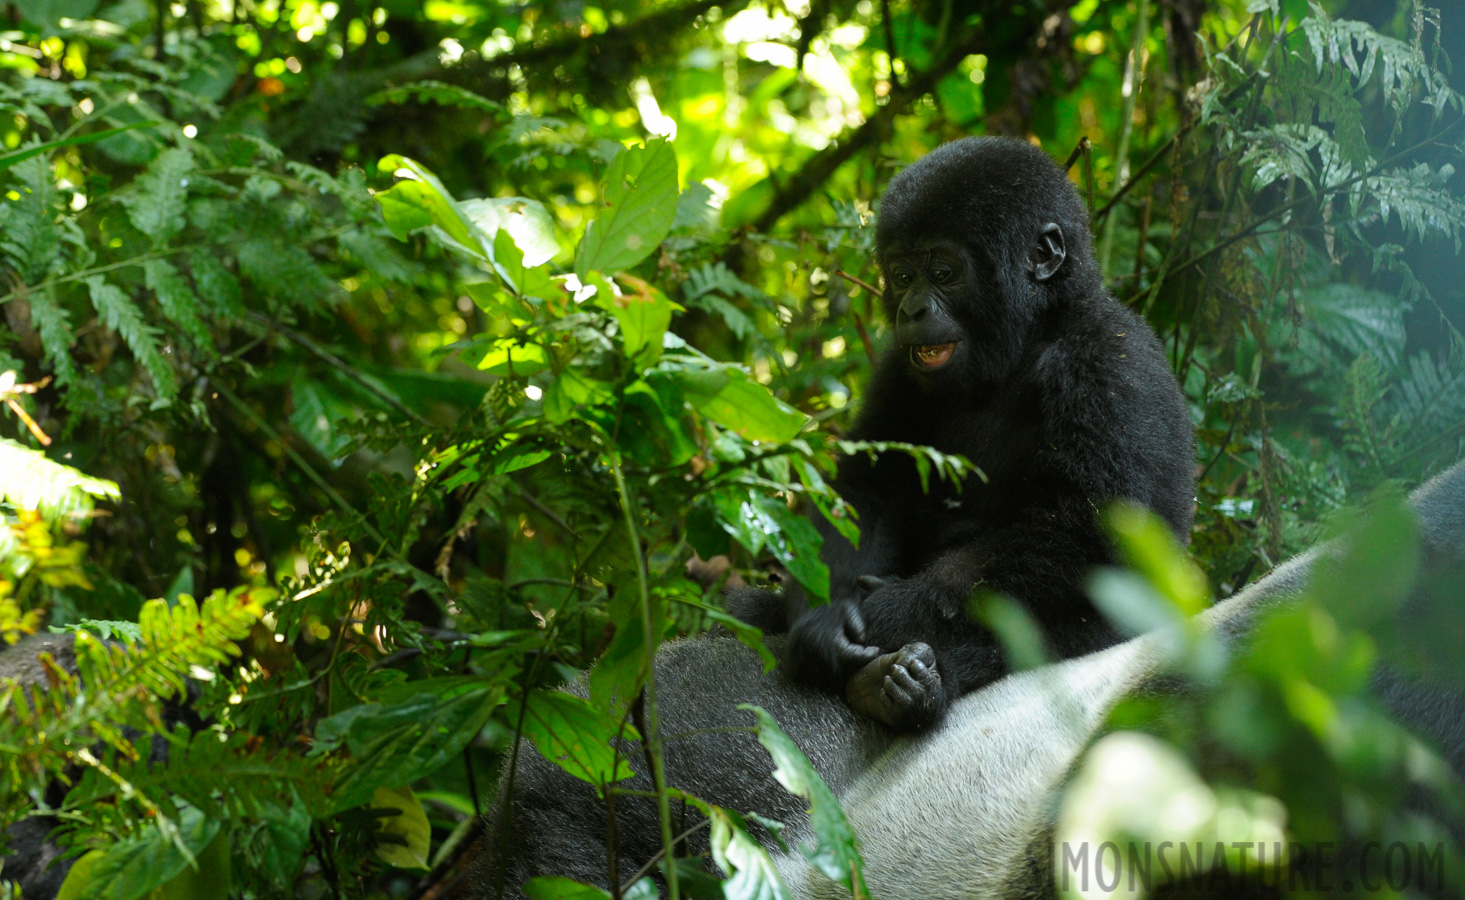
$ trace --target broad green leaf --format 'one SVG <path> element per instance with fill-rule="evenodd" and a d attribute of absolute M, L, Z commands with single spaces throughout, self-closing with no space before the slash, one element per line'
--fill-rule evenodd
<path fill-rule="evenodd" d="M 758 720 L 757 733 L 759 741 L 772 757 L 775 765 L 774 776 L 787 790 L 809 802 L 811 824 L 818 843 L 799 847 L 801 852 L 816 868 L 857 896 L 870 896 L 863 878 L 863 865 L 856 836 L 832 792 L 803 753 L 783 731 L 766 711 L 754 705 L 742 704 L 738 708 L 752 712 Z"/>
<path fill-rule="evenodd" d="M 1364 627 L 1386 619 L 1407 599 L 1420 574 L 1422 543 L 1418 519 L 1404 497 L 1386 493 L 1369 505 L 1357 526 L 1345 537 L 1343 552 L 1319 560 L 1308 593 L 1344 623 L 1353 627 Z"/>
<path fill-rule="evenodd" d="M 614 396 L 610 384 L 588 377 L 580 368 L 570 367 L 560 374 L 545 390 L 542 407 L 545 415 L 551 422 L 559 423 L 568 420 L 579 407 L 586 405 L 597 406 L 612 400 Z"/>
<path fill-rule="evenodd" d="M 796 436 L 808 421 L 805 415 L 777 398 L 764 386 L 752 380 L 740 370 L 732 367 L 723 367 L 716 370 L 683 370 L 678 376 L 688 401 L 701 413 L 731 431 L 750 441 L 786 442 Z"/>
<path fill-rule="evenodd" d="M 391 842 L 378 843 L 374 852 L 379 859 L 399 868 L 427 869 L 431 839 L 431 829 L 423 804 L 409 787 L 387 788 L 382 786 L 373 792 L 371 806 L 372 810 L 393 810 L 395 814 L 380 818 L 379 830 L 381 834 L 400 839 L 401 843 Z"/>
<path fill-rule="evenodd" d="M 496 237 L 501 231 L 509 234 L 513 242 L 523 253 L 523 266 L 534 268 L 549 262 L 560 250 L 555 234 L 553 217 L 539 201 L 521 197 L 477 199 L 462 201 L 458 204 L 464 215 L 476 224 L 485 235 Z"/>
<path fill-rule="evenodd" d="M 228 900 L 232 887 L 232 863 L 228 833 L 221 831 L 196 858 L 197 867 L 187 866 L 176 876 L 147 895 L 147 900 Z"/>
<path fill-rule="evenodd" d="M 635 774 L 628 760 L 614 751 L 612 742 L 621 732 L 629 739 L 639 739 L 639 735 L 629 726 L 623 727 L 618 720 L 580 697 L 554 690 L 532 690 L 523 713 L 524 733 L 535 745 L 542 756 L 576 778 L 589 782 L 599 790 L 601 786 L 629 778 Z M 506 710 L 507 721 L 516 722 L 520 719 L 520 703 L 511 699 Z"/>
<path fill-rule="evenodd" d="M 672 146 L 665 141 L 652 140 L 644 147 L 624 149 L 616 156 L 606 176 L 604 203 L 594 221 L 589 225 L 576 253 L 575 271 L 582 281 L 593 271 L 614 272 L 634 266 L 653 252 L 670 229 L 678 206 L 677 160 Z"/>
<path fill-rule="evenodd" d="M 185 223 L 184 213 L 188 194 L 189 177 L 195 168 L 192 155 L 186 150 L 174 148 L 161 152 L 149 166 L 147 172 L 137 178 L 133 192 L 122 199 L 134 227 L 160 245 L 181 231 Z"/>
<path fill-rule="evenodd" d="M 335 423 L 352 420 L 356 415 L 356 408 L 329 389 L 325 382 L 302 373 L 291 382 L 291 396 L 292 409 L 289 420 L 292 428 L 325 459 L 338 466 L 345 449 L 351 445 L 351 436 L 337 429 Z"/>
<path fill-rule="evenodd" d="M 48 32 L 57 28 L 62 18 L 75 19 L 85 19 L 91 16 L 100 4 L 100 0 L 15 0 L 15 5 L 23 20 L 40 25 Z"/>
<path fill-rule="evenodd" d="M 1131 503 L 1120 503 L 1109 507 L 1104 516 L 1104 523 L 1116 541 L 1127 563 L 1146 577 L 1155 588 L 1183 615 L 1194 615 L 1210 604 L 1209 587 L 1205 576 L 1179 545 L 1173 533 L 1159 517 L 1144 507 Z"/>
<path fill-rule="evenodd" d="M 628 293 L 614 294 L 605 288 L 597 292 L 596 304 L 611 313 L 619 324 L 626 355 L 642 365 L 651 365 L 660 356 L 663 336 L 669 327 L 673 311 L 682 309 L 658 290 L 642 280 L 622 275 L 619 280 L 632 290 Z"/>
<path fill-rule="evenodd" d="M 432 172 L 409 158 L 397 155 L 388 155 L 379 161 L 381 171 L 390 171 L 402 179 L 389 190 L 374 195 L 381 206 L 389 228 L 400 240 L 421 227 L 433 225 L 470 255 L 482 260 L 488 259 L 481 233 L 464 215 L 451 195 Z"/>
<path fill-rule="evenodd" d="M 520 342 L 512 338 L 496 341 L 491 349 L 478 364 L 479 369 L 495 375 L 513 375 L 517 377 L 523 377 L 539 373 L 549 367 L 549 358 L 544 348 L 537 344 Z"/>
<path fill-rule="evenodd" d="M 73 867 L 57 897 L 90 900 L 137 900 L 169 882 L 189 867 L 202 861 L 202 854 L 220 831 L 221 822 L 206 816 L 193 807 L 182 807 L 177 820 L 159 819 L 156 824 L 112 845 L 96 857 L 90 855 L 88 865 Z M 210 876 L 224 875 L 223 885 L 227 891 L 227 867 L 222 873 L 214 872 Z M 170 900 L 176 895 L 164 895 Z"/>
<path fill-rule="evenodd" d="M 715 500 L 723 527 L 754 556 L 765 548 L 780 561 L 810 594 L 817 598 L 828 599 L 830 580 L 828 567 L 818 559 L 823 537 L 808 519 L 790 510 L 782 500 L 757 494 L 729 492 L 718 495 Z"/>

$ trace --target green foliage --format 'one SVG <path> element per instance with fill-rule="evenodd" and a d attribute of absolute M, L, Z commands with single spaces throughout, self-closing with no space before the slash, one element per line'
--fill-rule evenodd
<path fill-rule="evenodd" d="M 1211 3 L 1199 22 L 1155 4 L 835 4 L 804 17 L 735 1 L 712 12 L 647 0 L 611 8 L 448 4 L 174 5 L 72 1 L 12 3 L 0 60 L 0 361 L 8 431 L 0 439 L 0 630 L 9 641 L 49 623 L 82 632 L 79 677 L 48 666 L 45 689 L 4 688 L 5 818 L 55 812 L 77 896 L 405 896 L 404 868 L 447 862 L 518 736 L 601 792 L 623 790 L 633 767 L 650 779 L 667 827 L 673 798 L 703 811 L 726 897 L 782 896 L 770 858 L 742 818 L 665 784 L 651 660 L 663 640 L 722 624 L 773 664 L 759 633 L 720 611 L 717 586 L 774 558 L 817 598 L 829 590 L 812 513 L 857 541 L 859 516 L 828 487 L 839 455 L 906 453 L 921 472 L 981 491 L 982 472 L 930 448 L 842 441 L 887 328 L 879 319 L 871 205 L 894 169 L 948 138 L 981 130 L 1036 136 L 1056 159 L 1090 140 L 1082 176 L 1112 290 L 1155 323 L 1193 405 L 1202 475 L 1190 563 L 1151 522 L 1122 511 L 1110 520 L 1138 574 L 1099 574 L 1095 596 L 1127 628 L 1166 628 L 1180 673 L 1221 687 L 1175 720 L 1194 727 L 1143 756 L 1218 800 L 1210 835 L 1232 818 L 1319 834 L 1344 785 L 1384 815 L 1407 741 L 1359 709 L 1362 672 L 1382 653 L 1427 671 L 1433 642 L 1417 633 L 1356 637 L 1401 590 L 1408 541 L 1368 546 L 1268 641 L 1297 643 L 1295 659 L 1265 648 L 1231 666 L 1183 617 L 1318 538 L 1317 523 L 1376 484 L 1419 480 L 1465 451 L 1465 286 L 1457 280 L 1464 106 L 1443 58 L 1459 41 L 1429 8 L 1370 11 L 1353 4 Z M 814 807 L 816 864 L 858 893 L 858 852 L 834 801 L 770 721 L 757 726 L 787 784 Z M 977 613 L 1035 664 L 1043 645 L 1022 607 L 984 599 Z M 1229 752 L 1261 780 L 1250 792 L 1194 760 L 1197 734 L 1234 735 Z M 175 729 L 170 705 L 187 679 L 207 729 Z M 607 893 L 551 877 L 531 886 L 534 897 L 607 897 Z M 664 876 L 694 880 L 699 861 L 673 860 Z M 556 690 L 584 670 L 588 698 Z M 644 878 L 620 896 L 650 898 L 657 884 Z M 1434 641 L 1458 633 L 1434 617 Z"/>

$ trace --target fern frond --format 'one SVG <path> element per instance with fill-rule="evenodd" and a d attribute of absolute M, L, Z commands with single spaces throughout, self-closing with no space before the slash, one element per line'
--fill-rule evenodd
<path fill-rule="evenodd" d="M 198 315 L 198 300 L 193 291 L 177 270 L 164 259 L 152 259 L 144 264 L 146 285 L 153 292 L 165 316 L 179 326 L 180 330 L 191 340 L 198 351 L 206 355 L 212 355 L 213 342 L 209 332 Z"/>
<path fill-rule="evenodd" d="M 145 172 L 136 179 L 134 192 L 124 197 L 122 201 L 134 226 L 158 245 L 182 231 L 185 223 L 184 214 L 188 191 L 188 177 L 195 167 L 192 155 L 187 150 L 172 148 L 158 155 Z"/>
<path fill-rule="evenodd" d="M 62 231 L 57 222 L 59 197 L 49 161 L 42 155 L 21 162 L 11 168 L 18 182 L 14 189 L 19 198 L 0 205 L 0 251 L 20 274 L 21 280 L 28 283 L 40 281 L 64 262 L 61 257 Z"/>
<path fill-rule="evenodd" d="M 1465 421 L 1465 371 L 1455 371 L 1445 362 L 1436 360 L 1428 352 L 1409 357 L 1407 375 L 1398 383 L 1391 407 L 1397 416 L 1401 432 L 1429 439 L 1442 432 Z"/>
<path fill-rule="evenodd" d="M 240 284 L 217 257 L 205 250 L 195 249 L 188 254 L 188 264 L 198 296 L 210 309 L 213 314 L 237 319 L 242 317 L 247 313 L 242 301 L 243 293 Z"/>
<path fill-rule="evenodd" d="M 421 103 L 430 103 L 463 109 L 473 109 L 494 114 L 504 113 L 503 105 L 464 88 L 439 81 L 428 79 L 378 92 L 368 97 L 366 103 L 373 106 L 415 100 Z"/>
<path fill-rule="evenodd" d="M 159 331 L 145 322 L 141 311 L 120 288 L 108 283 L 100 276 L 92 276 L 86 280 L 94 307 L 106 325 L 122 337 L 138 361 L 151 376 L 160 402 L 169 402 L 176 396 L 178 389 L 177 378 L 169 362 L 163 357 L 158 341 Z"/>
<path fill-rule="evenodd" d="M 75 339 L 71 326 L 69 314 L 56 300 L 55 294 L 51 288 L 44 288 L 29 294 L 32 319 L 38 331 L 46 358 L 51 363 L 58 384 L 68 386 L 75 383 L 77 373 L 70 349 Z"/>
<path fill-rule="evenodd" d="M 243 732 L 227 735 L 214 731 L 191 733 L 181 725 L 169 736 L 168 759 L 161 765 L 145 759 L 119 763 L 115 768 L 116 779 L 103 776 L 95 770 L 88 770 L 66 798 L 65 808 L 84 808 L 89 804 L 113 800 L 119 792 L 134 792 L 150 799 L 155 805 L 166 806 L 174 795 L 212 816 L 248 818 L 258 816 L 260 803 L 291 789 L 310 808 L 324 812 L 327 806 L 325 788 L 335 780 L 338 763 L 324 755 L 306 759 L 260 742 Z"/>
<path fill-rule="evenodd" d="M 73 468 L 51 460 L 42 453 L 6 439 L 0 438 L 0 499 L 14 508 L 38 511 L 49 521 L 86 513 L 91 510 L 97 498 L 120 499 L 117 483 L 87 475 Z"/>
<path fill-rule="evenodd" d="M 1412 101 L 1416 91 L 1422 91 L 1442 104 L 1460 105 L 1460 97 L 1450 89 L 1442 74 L 1430 65 L 1421 47 L 1382 34 L 1364 22 L 1330 19 L 1314 1 L 1311 13 L 1301 24 L 1319 69 L 1326 65 L 1339 66 L 1352 75 L 1355 89 L 1367 85 L 1377 71 L 1379 88 L 1396 109 L 1402 109 Z"/>
<path fill-rule="evenodd" d="M 1453 240 L 1457 254 L 1462 247 L 1462 234 L 1465 230 L 1465 203 L 1444 187 L 1455 171 L 1448 163 L 1433 172 L 1425 162 L 1409 170 L 1399 169 L 1366 179 L 1366 188 L 1372 200 L 1378 204 L 1381 217 L 1386 220 L 1393 214 L 1397 215 L 1406 234 L 1420 240 L 1432 235 L 1444 236 Z"/>

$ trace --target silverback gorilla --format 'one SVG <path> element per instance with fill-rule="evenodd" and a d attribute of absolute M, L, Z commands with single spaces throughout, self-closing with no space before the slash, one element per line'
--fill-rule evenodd
<path fill-rule="evenodd" d="M 1021 602 L 1043 629 L 1053 653 L 1069 658 L 1113 643 L 1117 636 L 1087 602 L 1082 583 L 1091 567 L 1113 561 L 1095 515 L 1105 504 L 1124 497 L 1161 515 L 1183 542 L 1188 540 L 1194 495 L 1192 427 L 1186 404 L 1152 329 L 1106 293 L 1093 252 L 1086 208 L 1061 168 L 1031 144 L 1009 139 L 973 138 L 947 144 L 901 172 L 891 183 L 879 209 L 877 248 L 885 283 L 882 302 L 896 340 L 877 367 L 849 439 L 926 445 L 970 459 L 985 477 L 923 490 L 913 462 L 901 454 L 843 459 L 834 486 L 858 511 L 861 537 L 858 550 L 822 520 L 823 558 L 831 570 L 831 602 L 811 609 L 797 585 L 790 585 L 776 614 L 769 596 L 731 596 L 730 608 L 768 630 L 789 630 L 784 663 L 795 679 L 848 696 L 854 710 L 904 731 L 938 722 L 952 699 L 999 676 L 1005 668 L 998 643 L 969 613 L 969 598 L 978 586 Z"/>

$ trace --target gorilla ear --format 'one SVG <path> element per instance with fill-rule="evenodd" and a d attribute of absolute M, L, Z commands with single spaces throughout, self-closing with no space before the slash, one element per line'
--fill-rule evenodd
<path fill-rule="evenodd" d="M 1066 251 L 1061 227 L 1055 223 L 1048 223 L 1043 228 L 1036 241 L 1029 250 L 1027 262 L 1028 268 L 1038 282 L 1049 280 L 1059 269 L 1066 259 Z"/>

